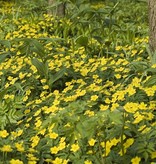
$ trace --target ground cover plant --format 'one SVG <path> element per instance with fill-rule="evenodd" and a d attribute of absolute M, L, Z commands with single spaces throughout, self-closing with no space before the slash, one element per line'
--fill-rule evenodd
<path fill-rule="evenodd" d="M 24 163 L 33 164 L 37 163 L 70 164 L 119 164 L 117 163 L 147 164 L 156 163 L 156 125 L 155 121 L 156 117 L 156 101 L 155 103 L 156 91 L 155 79 L 156 65 L 155 58 L 151 56 L 148 50 L 148 32 L 146 3 L 142 2 L 128 1 L 128 4 L 123 1 L 113 1 L 109 2 L 105 1 L 105 3 L 93 3 L 80 6 L 76 14 L 69 10 L 68 15 L 63 18 L 55 17 L 46 13 L 44 8 L 41 12 L 34 13 L 30 16 L 19 4 L 11 2 L 0 2 L 1 8 L 0 13 L 2 14 L 0 28 L 0 121 L 0 163 L 9 164 L 20 164 Z M 70 4 L 72 8 L 77 6 Z M 35 8 L 29 7 L 29 11 Z M 85 15 L 83 18 L 81 14 Z"/>

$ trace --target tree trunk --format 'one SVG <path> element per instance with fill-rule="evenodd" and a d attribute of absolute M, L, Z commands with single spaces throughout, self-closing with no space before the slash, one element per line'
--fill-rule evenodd
<path fill-rule="evenodd" d="M 156 51 L 156 0 L 148 0 L 149 14 L 149 46 L 152 53 L 155 53 Z"/>
<path fill-rule="evenodd" d="M 66 7 L 65 3 L 62 2 L 61 4 L 57 5 L 56 6 L 56 8 L 48 10 L 48 14 L 50 14 L 53 15 L 51 14 L 62 17 L 65 16 L 65 5 Z M 48 0 L 48 5 L 51 6 L 55 4 L 56 4 L 57 1 L 58 0 Z"/>

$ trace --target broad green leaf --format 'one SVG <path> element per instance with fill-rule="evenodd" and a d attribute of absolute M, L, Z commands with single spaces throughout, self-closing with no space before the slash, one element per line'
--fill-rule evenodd
<path fill-rule="evenodd" d="M 79 132 L 82 137 L 85 137 L 86 136 L 85 133 L 84 127 L 82 123 L 80 122 L 78 122 L 76 126 L 77 131 Z"/>
<path fill-rule="evenodd" d="M 20 42 L 24 42 L 19 48 L 20 52 L 23 54 L 29 55 L 31 51 L 32 52 L 36 52 L 38 54 L 36 55 L 40 55 L 39 56 L 42 60 L 45 55 L 45 51 L 43 50 L 45 50 L 43 45 L 36 39 L 27 38 L 23 38 L 21 39 L 15 39 L 15 41 Z"/>
<path fill-rule="evenodd" d="M 26 55 L 24 54 L 29 55 L 30 53 L 30 46 L 31 40 L 27 38 L 24 38 L 20 39 L 16 39 L 14 40 L 18 42 L 22 42 L 24 43 L 20 46 L 19 47 L 19 51 L 20 51 L 22 55 Z"/>
<path fill-rule="evenodd" d="M 122 125 L 123 123 L 123 117 L 121 112 L 117 111 L 114 111 L 110 113 L 109 117 L 111 121 L 112 122 L 118 125 Z"/>
<path fill-rule="evenodd" d="M 59 70 L 56 74 L 52 75 L 51 76 L 49 82 L 50 87 L 52 84 L 58 80 L 63 77 L 64 73 L 66 72 L 66 68 L 64 66 L 63 68 Z"/>
<path fill-rule="evenodd" d="M 1 63 L 5 60 L 8 55 L 8 53 L 3 53 L 5 54 L 0 54 L 0 63 Z"/>
<path fill-rule="evenodd" d="M 30 61 L 32 61 L 32 63 L 36 68 L 41 76 L 43 76 L 47 77 L 48 75 L 48 63 L 46 63 L 48 62 L 44 63 L 40 61 L 36 58 L 34 58 Z"/>
<path fill-rule="evenodd" d="M 5 47 L 10 49 L 11 48 L 11 44 L 9 40 L 0 40 L 0 44 L 5 46 Z"/>
<path fill-rule="evenodd" d="M 12 108 L 13 109 L 9 109 L 7 113 L 7 115 L 9 123 L 16 123 L 19 118 L 16 114 L 16 110 Z"/>
<path fill-rule="evenodd" d="M 154 85 L 156 85 L 156 75 L 152 75 L 144 84 L 144 87 L 150 87 Z"/>
<path fill-rule="evenodd" d="M 1 101 L 8 90 L 8 88 L 5 89 L 1 91 L 0 92 L 0 99 Z"/>
<path fill-rule="evenodd" d="M 76 43 L 81 46 L 85 46 L 86 47 L 87 46 L 89 41 L 87 36 L 80 36 L 76 39 Z"/>
<path fill-rule="evenodd" d="M 7 118 L 6 114 L 2 116 L 0 114 L 0 129 L 4 129 L 7 124 Z"/>
<path fill-rule="evenodd" d="M 38 40 L 34 39 L 30 41 L 32 42 L 31 43 L 34 47 L 33 51 L 36 52 L 42 59 L 45 55 L 45 53 L 44 49 L 45 51 L 44 47 Z"/>

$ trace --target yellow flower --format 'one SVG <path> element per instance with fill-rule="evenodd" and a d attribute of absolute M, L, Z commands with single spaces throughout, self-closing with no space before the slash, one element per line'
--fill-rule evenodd
<path fill-rule="evenodd" d="M 37 112 L 35 112 L 34 116 L 38 116 L 41 112 L 41 109 L 37 110 Z"/>
<path fill-rule="evenodd" d="M 100 110 L 103 111 L 107 110 L 109 107 L 110 106 L 101 104 L 100 106 Z"/>
<path fill-rule="evenodd" d="M 141 102 L 138 107 L 138 108 L 142 110 L 146 110 L 147 108 L 147 104 L 146 104 L 143 102 Z"/>
<path fill-rule="evenodd" d="M 23 97 L 23 100 L 24 102 L 28 100 L 28 96 L 24 96 L 26 97 Z"/>
<path fill-rule="evenodd" d="M 156 158 L 156 151 L 151 153 L 151 157 L 152 159 Z"/>
<path fill-rule="evenodd" d="M 30 124 L 28 123 L 26 124 L 25 125 L 26 128 L 30 127 Z"/>
<path fill-rule="evenodd" d="M 138 109 L 138 104 L 136 103 L 131 102 L 127 102 L 124 106 L 124 109 L 129 113 L 135 113 Z"/>
<path fill-rule="evenodd" d="M 15 143 L 15 146 L 19 152 L 23 152 L 24 150 L 23 144 L 21 143 Z"/>
<path fill-rule="evenodd" d="M 92 95 L 91 97 L 91 101 L 96 101 L 98 98 L 98 96 L 96 95 Z"/>
<path fill-rule="evenodd" d="M 112 145 L 113 146 L 111 142 L 109 141 L 106 142 L 105 152 L 106 150 L 105 154 L 107 157 L 110 152 L 111 150 Z"/>
<path fill-rule="evenodd" d="M 41 120 L 37 120 L 35 124 L 36 129 L 37 128 L 41 126 L 42 122 Z"/>
<path fill-rule="evenodd" d="M 61 137 L 60 142 L 61 143 L 63 143 L 64 142 L 66 138 L 65 137 Z"/>
<path fill-rule="evenodd" d="M 132 50 L 132 56 L 134 56 L 137 52 L 137 50 Z"/>
<path fill-rule="evenodd" d="M 89 70 L 86 68 L 82 68 L 80 71 L 82 76 L 86 76 L 88 74 Z"/>
<path fill-rule="evenodd" d="M 62 164 L 63 162 L 63 160 L 62 159 L 57 157 L 53 162 L 53 164 Z"/>
<path fill-rule="evenodd" d="M 77 96 L 84 96 L 86 94 L 86 90 L 77 90 L 76 92 Z"/>
<path fill-rule="evenodd" d="M 105 103 L 110 104 L 111 102 L 112 101 L 108 98 L 107 97 L 104 101 Z"/>
<path fill-rule="evenodd" d="M 37 158 L 32 154 L 28 153 L 30 154 L 27 154 L 28 160 L 33 161 L 35 161 L 39 159 Z"/>
<path fill-rule="evenodd" d="M 44 135 L 46 131 L 45 127 L 44 129 L 39 130 L 38 134 Z"/>
<path fill-rule="evenodd" d="M 136 93 L 136 89 L 133 88 L 133 86 L 129 86 L 127 89 L 127 91 L 129 95 L 130 96 L 134 95 Z"/>
<path fill-rule="evenodd" d="M 156 64 L 154 64 L 150 67 L 155 68 L 156 68 Z"/>
<path fill-rule="evenodd" d="M 141 160 L 141 158 L 136 156 L 136 157 L 131 160 L 132 164 L 139 164 Z"/>
<path fill-rule="evenodd" d="M 17 133 L 17 136 L 21 136 L 21 135 L 23 132 L 23 130 L 19 130 Z"/>
<path fill-rule="evenodd" d="M 115 74 L 115 77 L 118 79 L 122 78 L 121 77 L 121 75 L 119 74 Z"/>
<path fill-rule="evenodd" d="M 46 83 L 47 80 L 45 79 L 41 79 L 41 83 Z"/>
<path fill-rule="evenodd" d="M 1 130 L 3 131 L 0 131 L 0 137 L 5 138 L 10 134 L 5 130 Z"/>
<path fill-rule="evenodd" d="M 23 162 L 17 159 L 15 160 L 16 159 L 11 159 L 9 163 L 12 164 L 23 164 Z"/>
<path fill-rule="evenodd" d="M 152 129 L 150 127 L 146 127 L 142 132 L 142 134 L 144 134 L 150 131 Z"/>
<path fill-rule="evenodd" d="M 114 138 L 111 140 L 111 144 L 114 146 L 116 146 L 119 141 L 119 139 Z"/>
<path fill-rule="evenodd" d="M 74 152 L 78 151 L 80 148 L 78 144 L 74 144 L 72 145 L 70 150 Z"/>
<path fill-rule="evenodd" d="M 28 96 L 31 94 L 31 90 L 29 89 L 28 89 L 25 94 Z"/>
<path fill-rule="evenodd" d="M 90 117 L 95 115 L 94 111 L 87 110 L 84 114 L 84 115 L 88 115 Z"/>
<path fill-rule="evenodd" d="M 141 126 L 138 130 L 139 131 L 141 131 L 146 128 L 146 125 Z"/>
<path fill-rule="evenodd" d="M 105 142 L 101 142 L 100 144 L 103 149 L 105 146 Z"/>
<path fill-rule="evenodd" d="M 19 74 L 19 78 L 22 79 L 24 78 L 26 74 L 23 74 L 21 71 Z"/>
<path fill-rule="evenodd" d="M 146 91 L 147 96 L 154 96 L 155 92 L 155 90 L 150 87 L 151 88 L 144 88 L 145 93 Z"/>
<path fill-rule="evenodd" d="M 134 122 L 132 123 L 137 124 L 146 118 L 144 117 L 146 116 L 139 114 L 141 113 L 137 112 L 134 114 L 135 121 L 134 119 Z"/>
<path fill-rule="evenodd" d="M 50 147 L 51 154 L 57 154 L 59 150 L 59 148 L 55 146 L 51 148 Z"/>
<path fill-rule="evenodd" d="M 9 76 L 7 79 L 10 81 L 14 80 L 13 79 L 13 77 Z"/>
<path fill-rule="evenodd" d="M 56 139 L 58 136 L 58 134 L 54 132 L 50 133 L 49 132 L 49 137 L 52 139 Z"/>
<path fill-rule="evenodd" d="M 94 146 L 94 145 L 96 141 L 96 140 L 92 138 L 92 140 L 91 138 L 88 142 L 90 146 Z"/>
<path fill-rule="evenodd" d="M 66 144 L 67 143 L 63 142 L 61 143 L 60 143 L 58 147 L 60 149 L 58 150 L 63 150 L 65 148 Z"/>
<path fill-rule="evenodd" d="M 49 86 L 48 85 L 44 85 L 43 88 L 44 89 L 49 89 Z"/>
<path fill-rule="evenodd" d="M 64 160 L 62 164 L 68 164 L 68 161 L 70 160 Z"/>
<path fill-rule="evenodd" d="M 122 46 L 116 46 L 115 48 L 118 52 L 118 50 L 122 50 Z"/>
<path fill-rule="evenodd" d="M 151 113 L 146 113 L 146 115 L 145 119 L 148 120 L 152 120 L 154 117 L 155 116 Z"/>
<path fill-rule="evenodd" d="M 87 160 L 83 163 L 86 164 L 92 164 L 92 162 L 88 160 Z"/>
<path fill-rule="evenodd" d="M 26 114 L 30 113 L 31 110 L 30 109 L 26 109 L 24 112 L 24 114 Z"/>
<path fill-rule="evenodd" d="M 124 147 L 127 148 L 131 146 L 134 142 L 134 139 L 133 138 L 129 138 L 129 140 L 128 138 L 124 144 Z"/>
<path fill-rule="evenodd" d="M 119 106 L 119 104 L 117 103 L 113 103 L 111 108 L 111 112 L 112 111 L 116 110 Z"/>
<path fill-rule="evenodd" d="M 32 136 L 30 140 L 32 141 L 31 147 L 32 145 L 32 149 L 33 148 L 38 145 L 38 143 L 40 139 L 38 136 L 34 136 L 33 138 Z"/>
<path fill-rule="evenodd" d="M 37 162 L 38 161 L 34 161 L 30 160 L 32 161 L 28 161 L 28 164 L 36 164 Z"/>
<path fill-rule="evenodd" d="M 9 145 L 4 145 L 1 149 L 2 152 L 11 152 L 12 150 L 11 146 Z"/>

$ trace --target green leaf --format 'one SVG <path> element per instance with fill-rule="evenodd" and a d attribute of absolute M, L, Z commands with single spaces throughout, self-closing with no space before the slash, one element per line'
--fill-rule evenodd
<path fill-rule="evenodd" d="M 16 114 L 16 110 L 14 109 L 9 109 L 7 113 L 7 116 L 10 123 L 16 123 L 19 118 Z"/>
<path fill-rule="evenodd" d="M 122 122 L 123 118 L 122 113 L 118 111 L 114 111 L 110 113 L 109 117 L 111 121 L 118 125 L 122 125 L 123 124 L 123 120 Z"/>
<path fill-rule="evenodd" d="M 104 41 L 103 38 L 99 36 L 93 36 L 94 40 L 95 38 L 101 45 Z M 99 31 L 99 28 L 98 29 Z"/>
<path fill-rule="evenodd" d="M 2 63 L 6 58 L 9 54 L 7 53 L 2 53 L 4 54 L 0 54 L 0 63 Z"/>
<path fill-rule="evenodd" d="M 1 91 L 0 92 L 0 99 L 1 101 L 8 90 L 8 88 L 5 89 Z"/>
<path fill-rule="evenodd" d="M 0 44 L 5 46 L 5 47 L 10 49 L 11 48 L 11 44 L 9 40 L 0 40 Z"/>
<path fill-rule="evenodd" d="M 21 85 L 19 84 L 21 83 L 16 83 L 12 85 L 15 86 L 17 90 L 23 91 L 23 89 Z"/>
<path fill-rule="evenodd" d="M 144 72 L 147 68 L 148 70 L 149 66 L 147 62 L 139 61 L 135 61 L 130 63 L 130 68 L 136 72 Z"/>
<path fill-rule="evenodd" d="M 45 55 L 45 51 L 44 47 L 38 40 L 34 39 L 33 40 L 32 38 L 31 43 L 34 47 L 33 51 L 36 52 L 42 59 Z"/>
<path fill-rule="evenodd" d="M 23 54 L 21 55 L 25 55 L 26 53 L 26 55 L 30 54 L 30 39 L 26 38 L 21 38 L 23 39 L 15 39 L 15 41 L 19 42 L 23 42 L 23 44 L 22 45 L 18 47 L 20 52 Z"/>
<path fill-rule="evenodd" d="M 0 129 L 4 129 L 7 124 L 7 118 L 6 114 L 2 116 L 0 114 Z"/>
<path fill-rule="evenodd" d="M 80 134 L 82 138 L 86 136 L 83 124 L 80 122 L 78 122 L 77 126 L 76 124 L 76 129 Z"/>
<path fill-rule="evenodd" d="M 111 26 L 115 24 L 115 19 L 105 18 L 104 21 L 104 25 L 107 27 Z"/>
<path fill-rule="evenodd" d="M 45 55 L 45 49 L 43 45 L 36 39 L 27 38 L 23 38 L 21 39 L 14 39 L 15 41 L 20 42 L 24 42 L 19 48 L 20 52 L 23 54 L 29 55 L 31 51 L 32 52 L 36 52 L 38 54 L 36 55 L 40 55 L 39 56 L 42 60 Z"/>
<path fill-rule="evenodd" d="M 156 84 L 156 75 L 152 75 L 144 84 L 144 87 L 150 87 Z"/>
<path fill-rule="evenodd" d="M 55 82 L 61 78 L 62 78 L 65 72 L 66 72 L 66 68 L 64 66 L 63 68 L 59 70 L 56 74 L 52 75 L 51 76 L 49 80 L 49 84 L 50 86 Z"/>
<path fill-rule="evenodd" d="M 147 151 L 146 150 L 143 154 L 143 156 L 145 160 L 146 163 L 149 157 L 149 155 Z"/>
<path fill-rule="evenodd" d="M 83 128 L 84 132 L 81 132 L 85 135 L 82 137 L 86 138 L 84 137 L 91 138 L 96 131 L 97 122 L 97 118 L 91 118 L 88 120 L 84 120 L 84 122 L 82 122 L 82 126 L 85 128 Z"/>
<path fill-rule="evenodd" d="M 48 63 L 46 62 L 44 63 L 40 61 L 36 58 L 33 58 L 31 61 L 32 63 L 36 68 L 41 76 L 43 76 L 47 77 L 48 75 Z"/>
<path fill-rule="evenodd" d="M 84 36 L 80 36 L 76 39 L 76 43 L 81 46 L 85 46 L 86 47 L 87 46 L 89 41 L 88 38 L 89 37 Z"/>
<path fill-rule="evenodd" d="M 156 68 L 150 68 L 145 71 L 147 72 L 154 73 L 155 75 L 156 71 Z"/>

